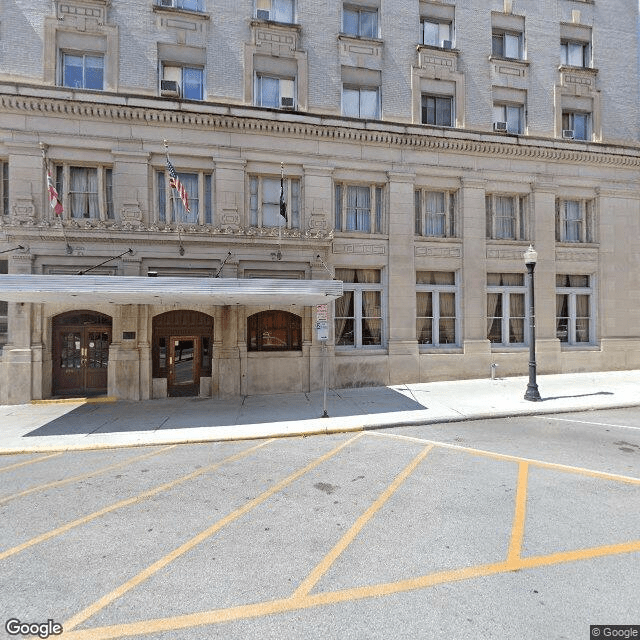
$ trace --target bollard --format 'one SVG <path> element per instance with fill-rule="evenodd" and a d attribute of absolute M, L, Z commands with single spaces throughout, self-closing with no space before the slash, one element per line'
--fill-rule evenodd
<path fill-rule="evenodd" d="M 498 366 L 498 364 L 496 363 L 492 363 L 491 366 L 491 379 L 494 380 L 495 380 L 496 370 Z"/>

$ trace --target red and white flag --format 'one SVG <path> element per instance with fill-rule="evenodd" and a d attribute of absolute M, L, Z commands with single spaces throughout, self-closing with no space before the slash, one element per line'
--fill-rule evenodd
<path fill-rule="evenodd" d="M 190 211 L 189 206 L 188 195 L 186 189 L 179 179 L 176 171 L 169 159 L 167 154 L 167 167 L 170 177 L 169 184 L 171 188 L 175 189 L 178 193 L 184 206 L 186 212 L 189 213 Z"/>
<path fill-rule="evenodd" d="M 59 196 L 54 184 L 51 174 L 49 170 L 47 170 L 47 182 L 50 204 L 51 207 L 56 215 L 60 216 L 63 211 L 63 207 L 60 201 Z"/>

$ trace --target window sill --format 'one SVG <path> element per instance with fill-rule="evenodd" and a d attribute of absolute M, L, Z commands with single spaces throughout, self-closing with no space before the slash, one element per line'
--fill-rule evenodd
<path fill-rule="evenodd" d="M 524 59 L 518 58 L 513 58 L 494 55 L 493 54 L 489 56 L 489 61 L 494 62 L 501 62 L 514 63 L 526 67 L 530 65 L 530 61 Z"/>
<path fill-rule="evenodd" d="M 462 239 L 458 237 L 450 236 L 431 236 L 416 234 L 414 234 L 415 240 L 417 242 L 421 241 L 426 242 L 451 243 L 455 243 L 462 244 Z"/>
<path fill-rule="evenodd" d="M 439 346 L 429 345 L 419 345 L 419 354 L 463 354 L 464 352 L 463 348 L 459 346 L 455 345 L 452 346 L 448 345 Z"/>
<path fill-rule="evenodd" d="M 438 46 L 420 43 L 416 47 L 418 51 L 434 51 L 447 53 L 451 53 L 457 56 L 460 52 L 460 50 L 454 47 L 450 48 L 446 48 Z"/>
<path fill-rule="evenodd" d="M 258 18 L 253 18 L 250 24 L 251 27 L 268 25 L 270 26 L 281 27 L 289 29 L 293 29 L 297 31 L 302 31 L 302 26 L 298 23 L 294 23 L 282 22 L 274 20 L 270 20 Z"/>
<path fill-rule="evenodd" d="M 384 45 L 384 41 L 379 38 L 374 38 L 344 33 L 338 33 L 338 40 L 351 40 L 359 42 L 359 43 L 364 42 L 372 43 L 378 45 Z"/>
<path fill-rule="evenodd" d="M 572 248 L 576 247 L 582 249 L 589 249 L 598 250 L 600 246 L 599 243 L 579 242 L 556 241 L 556 248 Z"/>
<path fill-rule="evenodd" d="M 365 354 L 369 356 L 381 355 L 385 356 L 389 354 L 385 347 L 369 346 L 357 347 L 335 346 L 335 355 L 343 356 L 356 356 Z"/>
<path fill-rule="evenodd" d="M 568 65 L 561 65 L 557 68 L 561 72 L 584 72 L 590 75 L 594 75 L 594 76 L 598 74 L 598 68 L 593 67 L 589 67 Z"/>
<path fill-rule="evenodd" d="M 590 343 L 574 344 L 561 343 L 561 352 L 597 352 L 601 351 L 601 347 L 599 345 Z"/>
<path fill-rule="evenodd" d="M 384 240 L 388 240 L 388 235 L 386 234 L 373 232 L 369 233 L 355 230 L 351 231 L 346 231 L 334 230 L 335 236 L 342 239 L 351 238 L 358 239 L 356 238 L 369 239 Z"/>
<path fill-rule="evenodd" d="M 250 358 L 273 357 L 284 358 L 297 358 L 302 357 L 303 353 L 302 350 L 298 350 L 278 351 L 275 350 L 271 351 L 263 350 L 265 351 L 247 351 L 247 357 Z"/>
<path fill-rule="evenodd" d="M 167 7 L 155 4 L 153 6 L 153 11 L 161 13 L 175 14 L 193 17 L 198 18 L 202 20 L 210 20 L 210 14 L 203 12 L 194 10 L 177 8 L 173 7 Z"/>
<path fill-rule="evenodd" d="M 529 351 L 529 346 L 522 344 L 506 345 L 498 344 L 491 344 L 491 353 L 524 353 Z"/>

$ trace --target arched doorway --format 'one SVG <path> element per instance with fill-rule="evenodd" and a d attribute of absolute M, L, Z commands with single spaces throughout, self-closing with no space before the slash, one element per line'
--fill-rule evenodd
<path fill-rule="evenodd" d="M 92 396 L 106 394 L 109 347 L 112 335 L 112 319 L 107 315 L 87 310 L 64 313 L 53 318 L 53 344 L 52 387 L 53 395 L 63 396 L 76 395 Z"/>
<path fill-rule="evenodd" d="M 212 368 L 213 317 L 200 312 L 183 310 L 165 312 L 153 318 L 153 339 L 152 358 L 153 378 L 167 378 L 167 395 L 171 397 L 182 396 L 198 396 L 200 392 L 200 377 L 211 377 Z"/>

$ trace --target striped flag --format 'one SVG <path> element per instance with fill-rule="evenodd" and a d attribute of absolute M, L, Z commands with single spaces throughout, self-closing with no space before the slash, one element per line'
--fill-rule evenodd
<path fill-rule="evenodd" d="M 170 177 L 169 184 L 171 188 L 175 189 L 178 193 L 181 199 L 186 212 L 189 213 L 190 211 L 187 192 L 184 186 L 179 179 L 176 171 L 169 159 L 167 154 L 167 167 Z"/>
<path fill-rule="evenodd" d="M 280 214 L 287 222 L 287 209 L 285 200 L 284 195 L 284 183 L 283 176 L 281 176 L 281 186 L 280 203 L 279 201 L 280 207 Z"/>
<path fill-rule="evenodd" d="M 50 205 L 56 215 L 60 216 L 63 211 L 63 207 L 60 201 L 59 196 L 54 184 L 53 179 L 49 170 L 47 168 L 47 183 L 48 191 L 49 195 Z"/>

